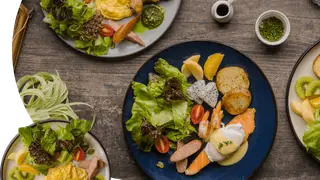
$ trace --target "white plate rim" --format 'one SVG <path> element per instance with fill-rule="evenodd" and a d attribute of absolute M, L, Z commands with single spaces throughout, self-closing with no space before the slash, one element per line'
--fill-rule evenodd
<path fill-rule="evenodd" d="M 12 146 L 20 136 L 18 133 L 10 142 L 7 147 L 3 155 L 0 167 L 0 179 L 4 179 L 3 174 L 3 170 L 5 162 L 5 160 L 7 156 L 9 151 Z M 111 166 L 109 158 L 107 153 L 101 142 L 94 134 L 89 131 L 88 134 L 89 134 L 96 140 L 103 150 L 107 158 L 108 164 L 108 169 L 110 174 L 109 175 L 109 180 L 111 180 Z M 70 121 L 60 120 L 47 120 L 39 122 L 39 124 L 50 123 L 55 122 L 62 123 L 66 123 L 66 124 L 70 123 Z M 34 123 L 28 126 L 32 127 L 36 126 L 36 123 Z"/>
<path fill-rule="evenodd" d="M 300 64 L 305 58 L 309 53 L 309 52 L 315 48 L 320 45 L 320 40 L 319 40 L 313 44 L 305 50 L 303 54 L 300 56 L 298 60 L 295 64 L 292 70 L 287 83 L 286 94 L 285 101 L 286 105 L 285 103 L 287 118 L 288 120 L 293 133 L 295 136 L 297 140 L 300 145 L 309 156 L 319 163 L 320 163 L 320 158 L 318 158 L 310 153 L 308 153 L 303 143 L 300 139 L 293 124 L 292 118 L 290 114 L 290 107 L 289 98 L 290 90 L 293 78 L 296 72 L 296 71 Z"/>

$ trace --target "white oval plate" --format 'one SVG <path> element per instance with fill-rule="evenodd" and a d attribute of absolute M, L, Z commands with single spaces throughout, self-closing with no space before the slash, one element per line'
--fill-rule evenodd
<path fill-rule="evenodd" d="M 315 79 L 319 79 L 320 78 L 316 77 L 312 70 L 312 66 L 315 59 L 320 53 L 320 41 L 308 48 L 305 52 L 299 59 L 295 65 L 292 71 L 287 85 L 286 102 L 286 106 L 288 118 L 294 132 L 297 138 L 300 143 L 300 145 L 304 147 L 302 139 L 305 131 L 307 127 L 307 124 L 301 117 L 294 113 L 290 107 L 290 102 L 293 100 L 301 101 L 299 97 L 297 95 L 295 91 L 295 84 L 296 80 L 300 78 L 302 76 L 311 76 L 315 78 Z M 318 157 L 313 156 L 319 163 L 320 161 L 320 157 Z"/>
<path fill-rule="evenodd" d="M 106 55 L 98 56 L 95 57 L 111 58 L 117 58 L 124 57 L 135 54 L 142 51 L 150 46 L 162 37 L 162 36 L 169 28 L 173 22 L 179 10 L 181 2 L 181 0 L 161 0 L 158 4 L 162 6 L 164 8 L 165 12 L 165 17 L 163 22 L 158 28 L 151 30 L 149 30 L 141 34 L 138 33 L 139 37 L 144 41 L 145 45 L 146 46 L 141 46 L 135 43 L 127 41 L 126 40 L 116 45 L 117 46 L 113 49 L 109 49 L 109 51 Z M 70 39 L 66 39 L 59 36 L 59 38 L 71 47 L 83 53 L 88 54 L 84 51 L 79 49 L 76 49 L 74 44 L 74 40 Z M 130 20 L 132 18 L 127 18 L 120 21 L 118 22 L 122 24 Z M 45 10 L 43 13 L 46 14 Z M 93 56 L 95 55 L 91 54 L 89 54 Z"/>
<path fill-rule="evenodd" d="M 16 166 L 15 162 L 11 160 L 8 160 L 7 157 L 8 156 L 13 152 L 15 152 L 19 150 L 23 147 L 23 144 L 21 139 L 19 135 L 17 135 L 11 142 L 7 148 L 3 157 L 1 165 L 1 177 L 0 179 L 4 180 L 9 179 L 8 172 L 9 174 L 10 169 Z M 104 176 L 106 180 L 110 179 L 110 163 L 109 163 L 107 155 L 103 147 L 99 141 L 94 135 L 89 132 L 85 135 L 85 139 L 89 144 L 90 147 L 95 149 L 95 155 L 103 160 L 106 164 L 106 168 L 102 169 L 99 173 Z M 66 121 L 50 120 L 48 121 L 44 121 L 40 123 L 43 124 L 51 124 L 52 129 L 57 129 L 59 125 L 64 127 L 68 122 Z M 41 175 L 36 177 L 35 176 L 35 180 L 43 180 L 45 176 Z"/>

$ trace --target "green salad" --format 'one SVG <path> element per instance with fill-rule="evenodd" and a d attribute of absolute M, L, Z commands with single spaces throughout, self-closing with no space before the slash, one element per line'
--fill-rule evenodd
<path fill-rule="evenodd" d="M 315 156 L 320 156 L 320 121 L 318 120 L 316 120 L 314 124 L 310 125 L 308 125 L 308 127 L 304 134 L 303 138 L 304 146 L 306 147 L 307 151 L 311 153 Z"/>
<path fill-rule="evenodd" d="M 71 120 L 71 122 L 64 127 L 59 126 L 57 130 L 53 130 L 50 125 L 51 124 L 46 125 L 38 124 L 34 127 L 25 127 L 19 128 L 19 134 L 26 149 L 27 155 L 23 164 L 25 164 L 36 170 L 42 174 L 46 175 L 49 169 L 58 165 L 65 164 L 74 160 L 73 154 L 77 151 L 81 149 L 81 151 L 85 152 L 89 149 L 89 145 L 84 139 L 84 135 L 89 131 L 91 127 L 91 122 L 84 120 Z"/>
<path fill-rule="evenodd" d="M 49 24 L 50 28 L 54 30 L 58 35 L 64 38 L 68 37 L 75 40 L 75 46 L 77 49 L 81 49 L 87 52 L 88 54 L 91 53 L 97 56 L 103 55 L 107 53 L 111 44 L 111 37 L 103 37 L 98 33 L 102 26 L 103 17 L 97 10 L 96 12 L 95 4 L 93 3 L 86 4 L 83 0 L 40 0 L 40 4 L 43 10 L 47 12 L 43 22 Z"/>
<path fill-rule="evenodd" d="M 190 85 L 184 75 L 178 69 L 173 66 L 169 65 L 167 61 L 163 59 L 159 59 L 155 64 L 154 69 L 157 74 L 151 73 L 149 75 L 149 81 L 147 85 L 137 82 L 132 82 L 132 86 L 134 93 L 134 103 L 132 109 L 132 116 L 126 123 L 126 128 L 132 135 L 133 140 L 138 144 L 139 148 L 146 152 L 149 152 L 155 143 L 160 140 L 164 142 L 167 140 L 174 142 L 184 139 L 196 131 L 190 122 L 190 114 L 193 103 L 187 96 L 186 91 Z M 155 146 L 159 152 L 165 153 L 168 150 Z"/>

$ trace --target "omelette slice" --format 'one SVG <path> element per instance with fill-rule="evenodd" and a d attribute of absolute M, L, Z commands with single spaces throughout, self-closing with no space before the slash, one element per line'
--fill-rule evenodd
<path fill-rule="evenodd" d="M 113 20 L 119 20 L 132 16 L 133 13 L 130 7 L 130 0 L 96 0 L 96 4 L 97 10 L 99 10 L 105 18 Z"/>

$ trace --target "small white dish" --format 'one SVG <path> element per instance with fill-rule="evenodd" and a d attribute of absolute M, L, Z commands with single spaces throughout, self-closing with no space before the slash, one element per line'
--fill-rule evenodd
<path fill-rule="evenodd" d="M 211 9 L 211 14 L 214 20 L 215 20 L 220 23 L 226 23 L 230 21 L 233 16 L 234 12 L 234 10 L 232 4 L 234 0 L 217 0 L 213 5 Z"/>
<path fill-rule="evenodd" d="M 257 36 L 263 43 L 267 45 L 274 46 L 282 44 L 287 39 L 289 35 L 291 30 L 290 23 L 289 19 L 282 13 L 278 11 L 274 10 L 268 10 L 260 15 L 256 21 L 255 26 L 255 31 Z M 260 33 L 259 27 L 263 20 L 271 17 L 275 17 L 280 20 L 281 20 L 284 26 L 284 33 L 282 37 L 277 41 L 271 41 L 264 39 Z"/>

